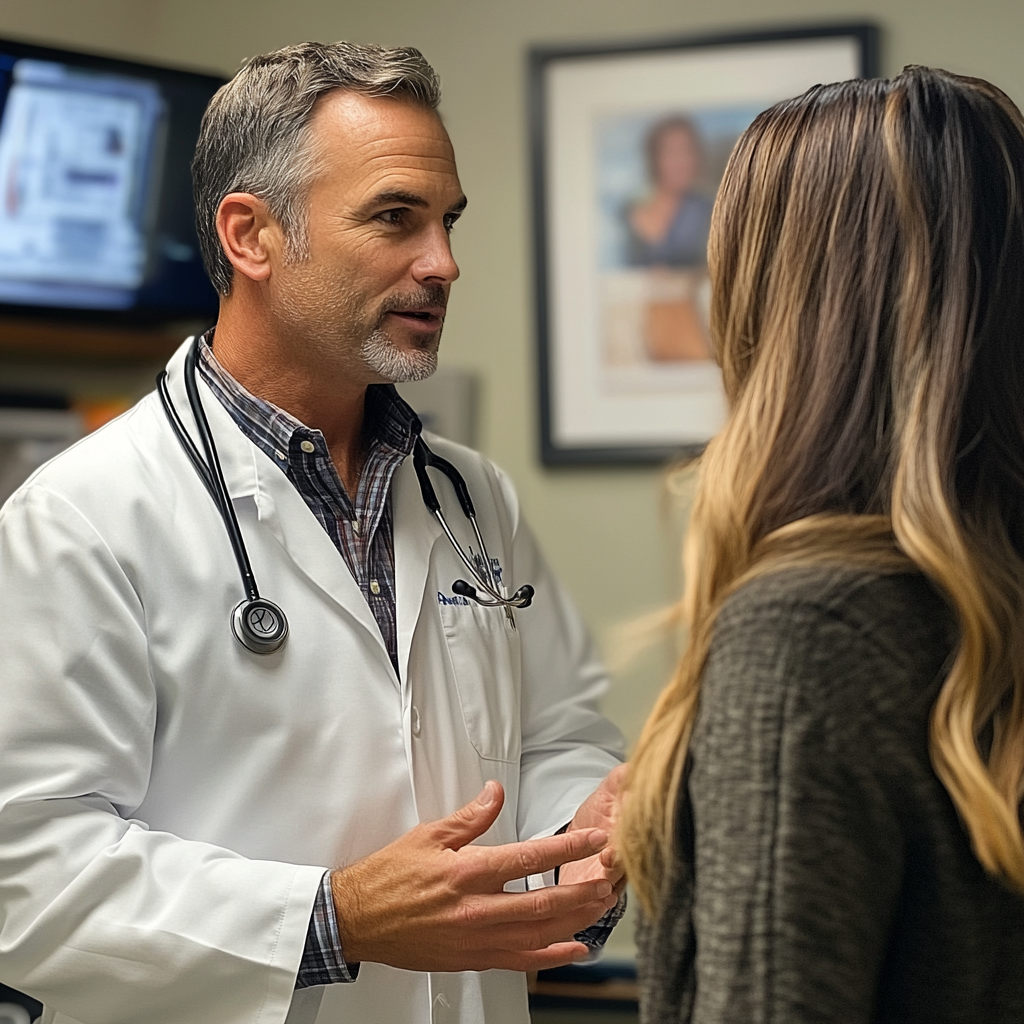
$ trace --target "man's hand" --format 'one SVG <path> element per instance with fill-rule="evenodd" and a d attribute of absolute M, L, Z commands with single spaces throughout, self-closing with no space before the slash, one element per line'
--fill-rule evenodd
<path fill-rule="evenodd" d="M 627 765 L 620 765 L 610 772 L 595 791 L 578 809 L 565 834 L 569 836 L 574 830 L 598 828 L 612 837 L 618 820 L 621 790 L 627 770 Z M 624 888 L 626 881 L 613 845 L 609 844 L 600 853 L 563 865 L 559 871 L 559 886 L 603 879 L 612 884 L 616 895 Z"/>
<path fill-rule="evenodd" d="M 505 799 L 501 786 L 491 780 L 476 799 L 443 820 L 418 826 L 376 853 L 330 875 L 343 953 L 348 962 L 374 961 L 413 971 L 477 971 L 495 968 L 526 972 L 558 966 L 587 957 L 587 947 L 571 940 L 574 934 L 596 922 L 617 901 L 611 883 L 602 878 L 524 893 L 503 892 L 505 882 L 549 870 L 561 864 L 597 855 L 607 845 L 607 832 L 583 827 L 563 835 L 494 847 L 468 845 L 492 826 Z"/>

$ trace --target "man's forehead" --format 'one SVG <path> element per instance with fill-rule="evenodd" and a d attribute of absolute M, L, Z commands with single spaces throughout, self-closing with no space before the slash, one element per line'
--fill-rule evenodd
<path fill-rule="evenodd" d="M 423 105 L 397 98 L 371 97 L 337 89 L 322 99 L 314 116 L 314 127 L 322 153 L 332 167 L 353 179 L 392 177 L 407 174 L 425 174 L 457 178 L 454 154 L 448 135 L 436 113 Z"/>

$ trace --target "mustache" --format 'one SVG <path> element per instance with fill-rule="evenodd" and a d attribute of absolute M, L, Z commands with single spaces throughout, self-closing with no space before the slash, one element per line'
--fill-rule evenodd
<path fill-rule="evenodd" d="M 447 297 L 442 286 L 425 286 L 413 292 L 393 295 L 383 301 L 378 311 L 378 323 L 382 322 L 386 315 L 393 312 L 406 312 L 419 310 L 425 307 L 438 307 L 446 309 L 447 303 Z"/>

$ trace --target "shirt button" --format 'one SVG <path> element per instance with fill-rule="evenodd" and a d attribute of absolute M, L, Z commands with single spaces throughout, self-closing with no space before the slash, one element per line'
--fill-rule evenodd
<path fill-rule="evenodd" d="M 275 457 L 281 461 L 285 461 L 286 457 L 285 453 L 279 450 L 275 450 Z"/>
<path fill-rule="evenodd" d="M 306 453 L 313 453 L 315 450 L 315 446 L 311 441 L 307 440 L 302 440 L 300 445 L 301 450 Z"/>
<path fill-rule="evenodd" d="M 372 579 L 369 585 L 371 593 L 375 596 L 381 594 L 381 588 L 377 579 Z"/>
<path fill-rule="evenodd" d="M 356 519 L 351 520 L 351 525 L 354 533 L 358 536 L 361 534 L 361 530 L 360 521 Z"/>
<path fill-rule="evenodd" d="M 412 706 L 411 711 L 411 725 L 413 736 L 419 736 L 421 731 L 421 723 L 420 714 L 416 706 Z"/>

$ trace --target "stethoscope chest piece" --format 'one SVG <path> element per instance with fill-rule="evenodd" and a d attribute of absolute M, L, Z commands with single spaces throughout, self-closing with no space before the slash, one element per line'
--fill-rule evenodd
<path fill-rule="evenodd" d="M 245 600 L 235 607 L 231 619 L 232 631 L 240 643 L 249 650 L 258 654 L 269 654 L 275 652 L 283 645 L 288 634 L 288 623 L 285 615 L 279 606 L 264 598 L 258 598 L 251 600 Z"/>

